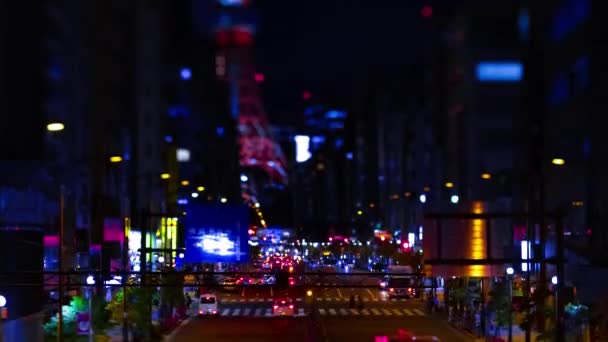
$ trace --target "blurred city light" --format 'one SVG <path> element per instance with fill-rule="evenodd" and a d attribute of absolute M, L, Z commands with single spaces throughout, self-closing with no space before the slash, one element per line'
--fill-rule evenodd
<path fill-rule="evenodd" d="M 514 270 L 513 267 L 507 267 L 506 271 L 507 275 L 512 275 L 514 274 Z"/>
<path fill-rule="evenodd" d="M 197 192 L 198 191 L 200 192 L 205 191 L 205 187 L 203 186 L 198 186 L 197 188 Z"/>
<path fill-rule="evenodd" d="M 523 260 L 527 260 L 528 258 L 528 250 L 529 246 L 528 241 L 524 240 L 522 240 L 521 243 L 521 259 Z M 527 272 L 528 270 L 528 264 L 527 262 L 523 262 L 521 265 L 521 268 L 523 272 Z"/>
<path fill-rule="evenodd" d="M 302 99 L 304 100 L 308 100 L 312 98 L 312 94 L 308 91 L 303 91 L 302 94 Z"/>
<path fill-rule="evenodd" d="M 419 199 L 421 203 L 426 203 L 427 199 L 427 198 L 426 194 L 420 194 Z"/>
<path fill-rule="evenodd" d="M 254 77 L 255 81 L 259 83 L 264 82 L 265 78 L 264 74 L 260 73 L 256 73 Z"/>
<path fill-rule="evenodd" d="M 248 181 L 248 177 L 244 174 L 241 174 L 240 178 L 241 182 L 246 182 Z"/>
<path fill-rule="evenodd" d="M 168 173 L 163 173 L 160 175 L 161 179 L 168 179 L 170 178 L 170 174 Z"/>
<path fill-rule="evenodd" d="M 459 201 L 459 196 L 457 195 L 452 195 L 451 197 L 451 201 L 453 204 L 457 204 Z"/>
<path fill-rule="evenodd" d="M 187 186 L 189 185 L 189 181 L 187 180 L 182 180 L 181 183 L 182 186 Z"/>
<path fill-rule="evenodd" d="M 51 132 L 55 132 L 64 130 L 65 127 L 63 123 L 58 122 L 55 122 L 47 124 L 47 131 Z"/>
<path fill-rule="evenodd" d="M 312 156 L 309 149 L 310 147 L 310 137 L 303 135 L 297 135 L 293 138 L 296 144 L 296 162 L 300 163 L 309 160 Z"/>
<path fill-rule="evenodd" d="M 357 213 L 357 215 L 361 216 L 363 213 L 363 211 L 362 210 L 358 210 Z"/>
<path fill-rule="evenodd" d="M 183 259 L 185 257 L 184 253 L 179 253 L 179 255 L 178 255 L 180 259 Z"/>
<path fill-rule="evenodd" d="M 86 284 L 89 285 L 94 285 L 96 283 L 95 280 L 94 276 L 90 275 L 88 276 L 87 276 L 86 280 Z"/>
<path fill-rule="evenodd" d="M 176 157 L 178 162 L 189 162 L 190 160 L 190 150 L 185 148 L 178 148 L 176 152 Z"/>
<path fill-rule="evenodd" d="M 109 158 L 111 163 L 118 163 L 122 162 L 123 159 L 122 156 L 112 156 Z"/>
<path fill-rule="evenodd" d="M 227 203 L 227 198 L 226 197 L 222 197 L 220 200 L 221 203 Z"/>
<path fill-rule="evenodd" d="M 516 82 L 521 80 L 523 76 L 523 67 L 521 63 L 516 61 L 504 61 L 500 62 L 480 62 L 477 66 L 476 70 L 477 80 L 484 82 Z"/>
<path fill-rule="evenodd" d="M 454 183 L 452 182 L 446 182 L 445 185 L 446 188 L 452 188 L 454 187 Z"/>
<path fill-rule="evenodd" d="M 491 177 L 492 177 L 490 173 L 483 173 L 482 175 L 481 173 L 481 178 L 484 179 L 491 179 Z"/>
<path fill-rule="evenodd" d="M 422 7 L 420 11 L 420 13 L 422 17 L 427 19 L 432 17 L 433 13 L 433 9 L 431 6 L 425 5 L 427 6 Z"/>
<path fill-rule="evenodd" d="M 553 158 L 552 160 L 552 164 L 557 165 L 565 165 L 565 160 L 561 158 Z"/>
<path fill-rule="evenodd" d="M 158 262 L 160 263 L 164 263 L 165 262 L 165 258 L 163 256 L 159 256 L 158 258 Z"/>
<path fill-rule="evenodd" d="M 191 194 L 192 198 L 198 198 L 199 196 L 199 194 L 195 192 L 194 192 L 192 193 Z"/>
<path fill-rule="evenodd" d="M 178 199 L 177 202 L 178 205 L 186 205 L 188 204 L 188 200 L 184 198 L 180 198 L 182 199 Z"/>
<path fill-rule="evenodd" d="M 551 283 L 554 285 L 557 285 L 558 284 L 558 280 L 557 276 L 553 276 L 551 279 Z"/>
<path fill-rule="evenodd" d="M 188 68 L 185 67 L 180 70 L 180 76 L 182 80 L 188 80 L 191 78 L 192 74 L 191 70 Z"/>

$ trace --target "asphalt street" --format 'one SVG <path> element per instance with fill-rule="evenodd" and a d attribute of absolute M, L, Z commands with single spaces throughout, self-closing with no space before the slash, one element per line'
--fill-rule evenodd
<path fill-rule="evenodd" d="M 315 341 L 321 339 L 317 333 L 324 332 L 328 341 L 374 341 L 376 336 L 390 336 L 402 328 L 415 335 L 435 336 L 444 342 L 455 342 L 468 341 L 467 337 L 452 328 L 444 321 L 427 314 L 423 300 L 417 299 L 389 299 L 387 293 L 377 288 L 348 288 L 349 284 L 366 285 L 377 284 L 377 279 L 365 277 L 343 277 L 335 276 L 305 280 L 309 284 L 320 286 L 314 283 L 333 285 L 340 284 L 345 287 L 332 288 L 297 286 L 291 288 L 287 291 L 278 293 L 269 288 L 253 287 L 240 288 L 233 291 L 215 291 L 219 298 L 219 317 L 192 318 L 175 331 L 168 341 L 274 341 Z M 287 296 L 295 301 L 295 317 L 272 317 L 272 298 Z M 353 307 L 350 302 L 351 295 L 358 299 Z M 313 315 L 320 324 L 313 325 Z M 310 289 L 312 296 L 306 295 Z"/>

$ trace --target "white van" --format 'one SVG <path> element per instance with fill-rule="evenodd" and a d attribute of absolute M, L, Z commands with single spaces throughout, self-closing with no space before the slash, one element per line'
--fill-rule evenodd
<path fill-rule="evenodd" d="M 218 298 L 213 294 L 204 294 L 200 296 L 198 310 L 198 316 L 209 315 L 218 315 Z"/>

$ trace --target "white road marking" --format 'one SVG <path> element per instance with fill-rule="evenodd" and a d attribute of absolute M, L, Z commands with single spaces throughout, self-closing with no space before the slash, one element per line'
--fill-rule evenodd
<path fill-rule="evenodd" d="M 243 312 L 243 316 L 249 316 L 251 313 L 252 309 L 250 308 L 245 308 Z"/>
<path fill-rule="evenodd" d="M 344 308 L 340 308 L 340 311 L 341 315 L 348 315 L 348 313 L 346 309 Z"/>
<path fill-rule="evenodd" d="M 414 312 L 421 316 L 425 316 L 425 313 L 423 312 L 419 309 L 413 309 Z"/>
<path fill-rule="evenodd" d="M 324 315 L 328 314 L 327 313 L 325 309 L 323 308 L 319 308 L 319 310 L 318 308 L 319 314 Z"/>
<path fill-rule="evenodd" d="M 412 316 L 414 315 L 412 311 L 408 309 L 403 309 L 403 311 L 407 314 L 405 315 Z"/>
<path fill-rule="evenodd" d="M 357 309 L 351 308 L 350 310 L 351 314 L 356 315 L 356 316 L 360 315 L 360 313 Z"/>
<path fill-rule="evenodd" d="M 339 297 L 342 298 L 343 297 L 339 288 L 336 288 L 337 292 Z"/>
<path fill-rule="evenodd" d="M 392 311 L 398 316 L 403 316 L 403 312 L 402 314 L 398 309 L 393 309 Z"/>
<path fill-rule="evenodd" d="M 368 309 L 362 309 L 361 312 L 363 315 L 368 316 L 370 315 L 370 311 L 369 313 Z"/>
<path fill-rule="evenodd" d="M 385 308 L 381 309 L 384 314 L 388 316 L 391 316 L 392 314 L 392 312 L 387 309 L 383 309 Z"/>
<path fill-rule="evenodd" d="M 335 309 L 331 308 L 329 310 L 330 315 L 334 315 L 334 317 L 337 313 Z"/>
<path fill-rule="evenodd" d="M 230 310 L 231 309 L 227 308 L 225 309 L 221 312 L 221 316 L 228 316 L 228 315 L 230 311 Z"/>
<path fill-rule="evenodd" d="M 232 316 L 239 316 L 241 311 L 241 309 L 239 308 L 235 308 L 232 314 Z"/>
<path fill-rule="evenodd" d="M 268 308 L 267 308 L 265 312 L 265 316 L 272 316 L 272 309 Z"/>
<path fill-rule="evenodd" d="M 372 300 L 375 300 L 376 299 L 374 295 L 373 294 L 370 289 L 366 289 L 367 291 L 370 295 Z"/>
<path fill-rule="evenodd" d="M 298 314 L 299 316 L 303 316 L 305 315 L 305 311 L 304 308 L 298 308 Z"/>
<path fill-rule="evenodd" d="M 254 315 L 259 317 L 260 316 L 262 315 L 262 308 L 256 308 L 255 313 L 254 311 Z"/>
<path fill-rule="evenodd" d="M 372 308 L 371 311 L 374 315 L 381 315 L 380 311 L 378 309 Z"/>

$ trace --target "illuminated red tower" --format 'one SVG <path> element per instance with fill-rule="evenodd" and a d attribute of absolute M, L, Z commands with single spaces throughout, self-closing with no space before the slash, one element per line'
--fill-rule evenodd
<path fill-rule="evenodd" d="M 218 22 L 215 28 L 215 36 L 218 47 L 216 59 L 216 73 L 217 77 L 229 83 L 230 91 L 230 107 L 232 116 L 238 120 L 239 144 L 239 151 L 240 164 L 244 169 L 257 168 L 264 170 L 272 182 L 283 184 L 287 183 L 286 162 L 280 147 L 271 137 L 268 120 L 259 94 L 258 83 L 263 81 L 263 75 L 256 73 L 252 56 L 252 48 L 255 32 L 255 19 L 250 8 L 250 1 L 242 0 L 220 0 L 220 13 Z"/>

